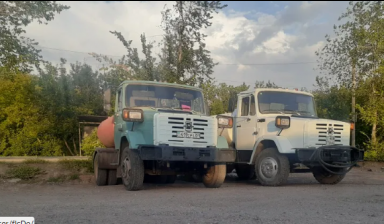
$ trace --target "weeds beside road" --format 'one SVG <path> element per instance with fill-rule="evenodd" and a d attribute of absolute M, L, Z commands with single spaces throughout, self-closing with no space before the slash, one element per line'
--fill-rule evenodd
<path fill-rule="evenodd" d="M 23 183 L 60 183 L 68 181 L 72 181 L 81 180 L 87 182 L 91 181 L 93 171 L 92 166 L 92 162 L 89 158 L 63 159 L 52 158 L 48 159 L 29 159 L 23 160 L 17 159 L 9 159 L 0 161 L 0 182 Z"/>

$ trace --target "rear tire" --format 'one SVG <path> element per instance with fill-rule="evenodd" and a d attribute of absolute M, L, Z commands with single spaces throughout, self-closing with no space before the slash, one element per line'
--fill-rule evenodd
<path fill-rule="evenodd" d="M 99 153 L 96 153 L 93 163 L 94 167 L 94 172 L 96 184 L 98 186 L 103 186 L 107 185 L 107 170 L 99 168 L 98 163 Z"/>
<path fill-rule="evenodd" d="M 122 178 L 124 186 L 125 186 L 126 190 L 130 191 L 134 191 L 141 190 L 143 186 L 144 176 L 144 164 L 139 155 L 137 152 L 126 147 L 123 152 L 122 157 L 121 164 Z"/>
<path fill-rule="evenodd" d="M 289 161 L 287 157 L 279 153 L 276 148 L 267 148 L 260 152 L 260 153 L 257 157 L 255 165 L 255 171 L 257 178 L 261 185 L 268 186 L 280 186 L 286 183 L 290 172 L 290 168 Z"/>
<path fill-rule="evenodd" d="M 213 166 L 212 166 L 208 169 L 206 174 L 203 177 L 203 184 L 208 188 L 219 188 L 224 183 L 226 175 L 226 165 L 215 165 Z"/>
<path fill-rule="evenodd" d="M 114 170 L 108 170 L 108 185 L 116 185 L 117 183 L 117 170 L 113 169 Z"/>
<path fill-rule="evenodd" d="M 330 173 L 322 167 L 314 167 L 313 169 L 312 167 L 312 172 L 315 179 L 321 184 L 333 185 L 337 184 L 343 180 L 346 175 L 347 174 L 342 175 L 334 174 Z M 344 170 L 342 169 L 338 169 L 333 172 L 341 172 Z"/>

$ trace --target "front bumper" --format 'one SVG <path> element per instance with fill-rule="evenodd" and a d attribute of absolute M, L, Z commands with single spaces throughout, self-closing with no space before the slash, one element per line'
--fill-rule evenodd
<path fill-rule="evenodd" d="M 364 160 L 364 151 L 351 146 L 331 145 L 333 146 L 322 146 L 318 148 L 300 148 L 296 149 L 296 154 L 299 161 L 303 163 L 324 162 L 329 164 L 333 163 L 352 164 Z"/>
<path fill-rule="evenodd" d="M 167 146 L 141 145 L 138 149 L 140 156 L 142 160 L 147 160 L 170 161 L 186 161 L 197 162 L 208 162 L 221 163 L 234 162 L 236 158 L 235 150 L 231 148 L 227 149 L 219 149 L 214 147 L 206 148 L 181 147 Z"/>

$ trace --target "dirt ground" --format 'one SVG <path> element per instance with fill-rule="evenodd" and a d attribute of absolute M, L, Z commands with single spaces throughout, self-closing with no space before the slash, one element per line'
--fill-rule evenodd
<path fill-rule="evenodd" d="M 143 190 L 134 192 L 126 191 L 122 185 L 97 187 L 94 183 L 92 174 L 81 173 L 78 179 L 59 182 L 46 182 L 53 177 L 63 175 L 71 176 L 73 171 L 69 172 L 59 167 L 53 168 L 54 164 L 32 164 L 49 171 L 37 177 L 39 181 L 14 183 L 7 179 L 1 179 L 0 184 L 0 216 L 34 216 L 37 223 L 211 223 L 349 223 L 384 223 L 384 172 L 380 170 L 384 165 L 379 163 L 364 163 L 361 167 L 353 169 L 342 182 L 336 185 L 321 185 L 317 183 L 311 174 L 291 174 L 286 185 L 279 187 L 262 187 L 255 181 L 237 181 L 235 173 L 228 174 L 225 182 L 221 188 L 215 189 L 206 189 L 202 183 L 189 183 L 179 180 L 174 184 L 167 185 L 145 184 Z M 8 169 L 8 164 L 0 164 L 0 170 Z"/>

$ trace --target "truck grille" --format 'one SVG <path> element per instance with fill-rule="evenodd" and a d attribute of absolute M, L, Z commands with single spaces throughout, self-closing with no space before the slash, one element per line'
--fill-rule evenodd
<path fill-rule="evenodd" d="M 185 114 L 181 114 L 159 113 L 154 116 L 154 141 L 155 145 L 162 144 L 166 144 L 172 146 L 187 146 L 199 147 L 216 146 L 217 137 L 217 127 L 217 123 L 216 119 L 209 117 L 204 117 L 196 115 Z M 189 135 L 199 134 L 198 139 L 196 136 L 190 137 L 185 136 L 183 137 L 178 137 L 178 132 L 182 132 Z"/>
<path fill-rule="evenodd" d="M 318 142 L 314 145 L 320 146 L 327 145 L 328 141 L 332 140 L 332 137 L 334 140 L 334 144 L 337 145 L 343 145 L 341 141 L 342 139 L 342 133 L 344 130 L 344 125 L 342 124 L 322 123 L 317 123 L 316 125 L 316 129 L 318 132 Z"/>
<path fill-rule="evenodd" d="M 207 141 L 204 141 L 204 127 L 208 127 L 208 120 L 204 119 L 182 118 L 184 117 L 168 117 L 168 124 L 172 125 L 172 138 L 177 138 L 177 132 L 180 131 L 184 131 L 185 127 L 186 121 L 192 121 L 191 123 L 192 125 L 192 129 L 191 133 L 196 133 L 200 134 L 200 138 L 198 139 L 194 138 L 194 143 L 207 143 Z M 171 139 L 170 141 L 184 142 L 185 137 L 177 140 L 173 140 Z"/>

